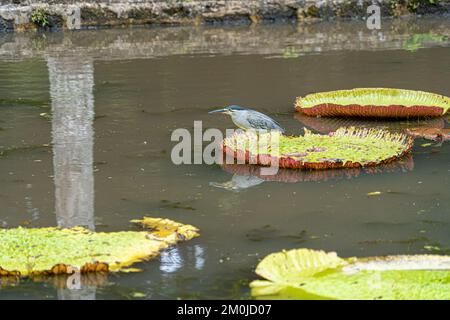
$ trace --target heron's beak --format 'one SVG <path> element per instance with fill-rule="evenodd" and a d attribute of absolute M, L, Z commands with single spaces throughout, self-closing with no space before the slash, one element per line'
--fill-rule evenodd
<path fill-rule="evenodd" d="M 208 112 L 209 114 L 218 113 L 225 113 L 229 110 L 225 108 L 222 109 L 218 109 Z"/>

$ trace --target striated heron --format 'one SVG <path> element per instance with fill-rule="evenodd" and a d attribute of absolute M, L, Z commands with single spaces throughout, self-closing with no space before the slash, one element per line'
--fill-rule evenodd
<path fill-rule="evenodd" d="M 209 112 L 210 114 L 215 113 L 222 113 L 230 115 L 232 120 L 235 125 L 244 130 L 267 131 L 278 131 L 284 134 L 284 129 L 274 120 L 266 115 L 257 111 L 250 109 L 246 109 L 236 105 L 232 105 L 221 109 L 214 110 Z"/>

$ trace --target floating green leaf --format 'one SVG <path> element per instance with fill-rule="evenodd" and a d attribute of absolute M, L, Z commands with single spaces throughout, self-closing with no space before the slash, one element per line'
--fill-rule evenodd
<path fill-rule="evenodd" d="M 375 129 L 340 128 L 336 132 L 326 135 L 314 134 L 305 128 L 305 136 L 287 136 L 274 132 L 261 134 L 257 134 L 250 131 L 238 132 L 224 140 L 223 147 L 225 152 L 238 159 L 254 164 L 267 165 L 277 160 L 280 168 L 295 168 L 322 169 L 348 167 L 352 168 L 357 167 L 372 166 L 391 162 L 405 155 L 412 148 L 413 140 L 410 136 L 402 133 L 391 133 L 385 130 Z"/>
<path fill-rule="evenodd" d="M 252 295 L 258 298 L 293 299 L 450 299 L 450 257 L 437 255 L 393 256 L 369 258 L 361 259 L 357 258 L 341 259 L 334 253 L 304 249 L 298 249 L 289 251 L 272 254 L 262 260 L 256 269 L 256 273 L 267 280 L 256 280 L 251 283 Z"/>
<path fill-rule="evenodd" d="M 143 225 L 151 230 L 139 231 L 95 232 L 79 227 L 67 229 L 61 229 L 52 227 L 46 228 L 26 228 L 0 229 L 0 276 L 29 276 L 47 274 L 64 274 L 78 271 L 82 273 L 94 272 L 119 271 L 135 263 L 155 256 L 162 250 L 182 240 L 188 240 L 198 235 L 198 230 L 193 226 L 185 225 L 166 219 L 150 218 L 146 217 L 142 220 L 133 221 Z"/>

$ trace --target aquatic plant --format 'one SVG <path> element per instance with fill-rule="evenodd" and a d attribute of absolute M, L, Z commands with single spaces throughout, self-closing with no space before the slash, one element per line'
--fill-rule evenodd
<path fill-rule="evenodd" d="M 37 9 L 33 11 L 31 15 L 31 21 L 35 24 L 40 27 L 45 27 L 50 26 L 50 22 L 48 13 L 45 10 L 41 9 Z"/>
<path fill-rule="evenodd" d="M 264 279 L 253 281 L 250 285 L 254 297 L 266 299 L 272 298 L 279 299 L 408 299 L 450 299 L 450 256 L 428 255 L 405 255 L 365 258 L 349 258 L 345 259 L 338 257 L 336 253 L 305 249 L 295 249 L 267 255 L 257 266 L 256 273 Z"/>
<path fill-rule="evenodd" d="M 326 135 L 314 134 L 305 128 L 305 136 L 287 136 L 274 132 L 257 135 L 251 132 L 237 132 L 224 140 L 222 148 L 225 154 L 239 160 L 245 160 L 246 163 L 262 165 L 272 165 L 278 161 L 279 168 L 320 169 L 367 167 L 389 163 L 402 157 L 411 150 L 413 143 L 413 138 L 403 133 L 391 133 L 385 130 L 371 129 L 359 129 L 352 127 L 348 128 L 340 128 L 336 132 Z M 278 141 L 278 148 L 273 148 L 270 143 L 276 137 Z M 264 146 L 266 140 L 268 144 Z"/>
<path fill-rule="evenodd" d="M 411 117 L 441 116 L 447 112 L 450 107 L 450 98 L 445 96 L 427 92 L 410 90 L 386 88 L 357 88 L 350 90 L 341 90 L 326 92 L 314 93 L 296 99 L 295 106 L 296 110 L 310 116 L 347 116 L 370 117 L 396 117 L 400 118 Z"/>
<path fill-rule="evenodd" d="M 61 229 L 53 227 L 43 228 L 24 228 L 0 229 L 0 276 L 33 276 L 69 274 L 78 270 L 81 274 L 92 272 L 109 272 L 126 271 L 126 268 L 134 263 L 154 257 L 162 250 L 182 240 L 188 240 L 198 236 L 198 229 L 189 225 L 185 225 L 166 219 L 144 217 L 142 220 L 132 220 L 148 229 L 144 231 L 94 232 L 80 227 Z"/>

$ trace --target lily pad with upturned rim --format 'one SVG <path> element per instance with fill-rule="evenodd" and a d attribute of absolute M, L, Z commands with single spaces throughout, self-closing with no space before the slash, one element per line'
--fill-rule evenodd
<path fill-rule="evenodd" d="M 450 299 L 450 257 L 434 255 L 406 255 L 366 258 L 355 258 L 341 259 L 336 253 L 304 249 L 296 249 L 272 254 L 264 258 L 257 267 L 256 273 L 267 280 L 256 280 L 251 283 L 252 295 L 257 298 L 267 299 L 271 298 L 278 299 L 390 299 Z"/>
<path fill-rule="evenodd" d="M 327 135 L 314 134 L 305 128 L 305 136 L 286 136 L 276 132 L 258 134 L 250 131 L 238 131 L 224 140 L 222 147 L 225 154 L 246 163 L 262 165 L 277 165 L 281 168 L 308 169 L 324 169 L 347 168 L 367 167 L 390 163 L 406 155 L 411 149 L 413 145 L 413 138 L 403 133 L 392 133 L 385 130 L 374 129 L 341 128 L 334 132 Z"/>
<path fill-rule="evenodd" d="M 340 90 L 325 92 L 313 93 L 296 99 L 295 106 L 296 110 L 310 116 L 340 116 L 371 117 L 396 118 L 431 117 L 444 115 L 450 107 L 450 98 L 442 95 L 428 92 L 411 90 L 388 88 L 356 88 L 349 90 Z"/>

